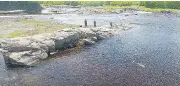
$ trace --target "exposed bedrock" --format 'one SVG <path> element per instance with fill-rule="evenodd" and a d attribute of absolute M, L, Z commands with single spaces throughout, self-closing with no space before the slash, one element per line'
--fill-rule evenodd
<path fill-rule="evenodd" d="M 66 49 L 66 48 L 70 48 L 74 47 L 78 44 L 81 43 L 85 45 L 91 45 L 98 41 L 99 40 L 101 40 L 107 37 L 117 33 L 120 29 L 112 29 L 108 27 L 98 27 L 94 28 L 81 28 L 65 29 L 57 31 L 53 33 L 46 33 L 32 36 L 24 37 L 13 38 L 3 39 L 0 40 L 0 51 L 2 54 L 7 65 L 14 66 L 14 65 L 19 66 L 34 66 L 39 62 L 44 59 L 48 58 L 48 57 L 50 54 L 51 53 Z"/>

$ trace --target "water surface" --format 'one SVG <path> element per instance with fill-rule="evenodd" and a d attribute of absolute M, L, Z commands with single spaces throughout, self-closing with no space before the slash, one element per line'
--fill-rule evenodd
<path fill-rule="evenodd" d="M 124 31 L 120 34 L 102 41 L 92 46 L 89 46 L 79 50 L 75 51 L 63 56 L 58 55 L 54 58 L 43 62 L 36 67 L 30 68 L 24 68 L 8 69 L 1 65 L 0 77 L 1 75 L 0 81 L 1 85 L 6 86 L 43 86 L 179 86 L 180 84 L 180 27 L 179 29 L 180 22 L 180 18 L 173 14 L 139 14 L 137 15 L 132 15 L 126 18 L 129 23 L 137 25 L 129 31 Z M 111 18 L 112 20 L 117 21 L 117 16 L 121 15 L 112 15 Z"/>

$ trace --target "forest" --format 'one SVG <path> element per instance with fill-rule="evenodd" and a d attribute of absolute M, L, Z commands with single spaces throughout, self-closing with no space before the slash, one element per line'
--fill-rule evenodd
<path fill-rule="evenodd" d="M 89 6 L 129 6 L 133 5 L 140 6 L 144 6 L 148 8 L 165 8 L 176 9 L 180 9 L 180 1 L 95 1 L 97 2 L 91 1 L 45 1 L 41 2 L 37 2 L 44 5 L 68 5 L 76 6 L 80 5 Z"/>
<path fill-rule="evenodd" d="M 118 6 L 118 7 L 127 6 L 132 6 L 132 5 L 136 6 L 145 7 L 142 9 L 146 9 L 145 10 L 150 8 L 155 9 L 153 8 L 164 9 L 180 9 L 180 1 L 1 1 L 0 4 L 0 10 L 24 10 L 29 13 L 36 13 L 41 11 L 42 9 L 42 5 L 46 6 L 59 5 L 63 5 L 80 6 L 102 6 L 106 7 L 106 6 L 108 7 L 109 6 L 113 7 Z"/>

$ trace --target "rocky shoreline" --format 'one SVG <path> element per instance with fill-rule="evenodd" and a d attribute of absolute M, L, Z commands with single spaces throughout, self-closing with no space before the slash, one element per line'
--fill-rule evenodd
<path fill-rule="evenodd" d="M 68 48 L 72 48 L 81 45 L 79 46 L 87 45 L 91 45 L 105 38 L 118 34 L 123 30 L 127 30 L 133 27 L 129 24 L 123 25 L 124 24 L 118 25 L 113 24 L 113 26 L 107 25 L 108 26 L 94 27 L 87 27 L 73 28 L 69 28 L 56 31 L 52 33 L 42 33 L 42 34 L 25 37 L 9 38 L 1 38 L 0 41 L 0 52 L 3 55 L 6 65 L 10 67 L 13 66 L 35 66 L 40 62 L 49 57 L 54 53 L 60 52 Z M 83 7 L 79 8 L 80 7 L 69 9 L 71 8 L 62 7 L 61 10 L 57 11 L 57 12 L 81 14 L 97 14 L 94 9 L 95 8 L 91 9 L 90 7 L 82 8 Z M 97 12 L 103 13 L 107 13 L 108 11 L 102 8 L 103 7 L 98 7 Z M 124 12 L 122 10 L 118 9 L 114 9 L 113 12 L 111 11 L 108 13 L 112 13 L 115 11 L 118 13 Z M 61 9 L 59 7 L 55 7 L 53 8 L 59 9 Z M 52 11 L 52 8 L 48 10 Z M 77 12 L 77 9 L 81 10 Z M 87 9 L 89 10 L 87 13 Z M 49 20 L 52 21 L 52 19 Z M 103 11 L 98 11 L 101 10 Z M 18 17 L 17 20 L 19 19 Z"/>
<path fill-rule="evenodd" d="M 109 14 L 113 13 L 117 14 L 122 13 L 128 11 L 136 11 L 140 10 L 136 7 L 130 7 L 130 6 L 126 8 L 111 8 L 100 6 L 94 7 L 96 6 L 64 6 L 58 5 L 56 6 L 44 6 L 41 12 L 43 14 L 73 14 L 86 15 L 101 14 Z"/>
<path fill-rule="evenodd" d="M 0 40 L 0 51 L 2 54 L 4 58 L 5 62 L 7 66 L 34 66 L 38 64 L 41 61 L 47 58 L 52 54 L 50 53 L 58 52 L 65 49 L 74 47 L 78 45 L 91 45 L 98 41 L 110 36 L 117 34 L 122 30 L 125 29 L 121 26 L 117 26 L 119 27 L 112 28 L 108 26 L 103 26 L 101 27 L 94 27 L 90 28 L 88 27 L 76 28 L 72 28 L 64 29 L 57 31 L 53 33 L 47 33 L 31 36 L 26 37 L 10 38 L 5 38 Z M 132 27 L 128 27 L 126 28 L 130 28 Z"/>

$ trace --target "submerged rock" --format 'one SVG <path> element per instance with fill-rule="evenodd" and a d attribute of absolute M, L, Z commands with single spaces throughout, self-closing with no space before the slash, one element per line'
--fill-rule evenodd
<path fill-rule="evenodd" d="M 145 68 L 145 65 L 141 63 L 136 63 L 136 66 L 140 67 Z"/>

